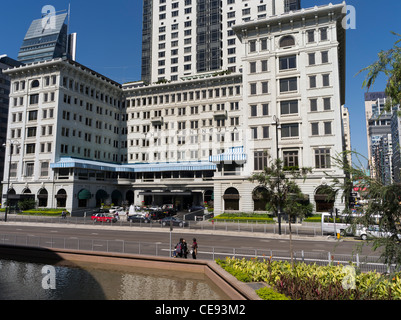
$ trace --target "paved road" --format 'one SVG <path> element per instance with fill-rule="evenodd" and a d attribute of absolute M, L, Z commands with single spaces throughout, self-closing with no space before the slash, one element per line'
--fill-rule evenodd
<path fill-rule="evenodd" d="M 89 226 L 71 225 L 66 226 L 55 224 L 15 223 L 14 222 L 8 223 L 0 222 L 0 244 L 4 239 L 5 235 L 9 236 L 7 241 L 23 241 L 28 241 L 33 244 L 40 239 L 66 239 L 71 241 L 78 240 L 82 242 L 87 241 L 108 241 L 112 243 L 120 241 L 125 243 L 138 242 L 152 244 L 158 243 L 161 246 L 169 246 L 170 240 L 170 233 L 168 228 L 158 229 L 149 229 L 130 227 L 109 226 L 87 225 Z M 289 237 L 284 235 L 280 236 L 272 234 L 243 233 L 207 230 L 190 230 L 174 228 L 172 235 L 172 242 L 176 243 L 180 237 L 185 238 L 190 244 L 195 236 L 201 248 L 224 248 L 237 249 L 237 252 L 242 249 L 250 251 L 255 249 L 263 251 L 267 256 L 269 250 L 280 251 L 284 252 L 289 250 Z M 329 237 L 298 237 L 294 236 L 293 247 L 295 251 L 301 251 L 321 253 L 352 254 L 356 252 L 356 248 L 363 242 L 359 241 L 347 240 L 337 241 Z M 362 255 L 373 255 L 378 256 L 378 252 L 372 252 L 369 246 L 362 246 Z M 10 239 L 13 236 L 17 238 Z"/>

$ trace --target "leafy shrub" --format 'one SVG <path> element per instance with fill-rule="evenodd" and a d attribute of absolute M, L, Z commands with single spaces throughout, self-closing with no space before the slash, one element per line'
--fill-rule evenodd
<path fill-rule="evenodd" d="M 256 290 L 256 292 L 258 295 L 258 296 L 264 300 L 292 300 L 282 294 L 277 292 L 271 288 L 267 287 L 263 287 L 263 288 Z"/>
<path fill-rule="evenodd" d="M 216 262 L 229 272 L 242 275 L 246 274 L 252 282 L 264 282 L 273 287 L 280 293 L 284 294 L 294 300 L 299 299 L 352 300 L 374 299 L 379 300 L 387 299 L 394 300 L 401 300 L 401 283 L 400 274 L 390 277 L 373 272 L 355 274 L 355 284 L 356 288 L 352 290 L 345 290 L 342 285 L 343 280 L 347 275 L 342 265 L 334 266 L 319 266 L 315 264 L 296 263 L 293 268 L 289 262 L 277 261 L 272 261 L 271 259 L 257 260 L 255 259 L 251 260 L 227 258 L 225 261 L 219 260 Z"/>
<path fill-rule="evenodd" d="M 28 210 L 32 209 L 36 207 L 36 201 L 33 199 L 25 199 L 18 202 L 18 207 L 22 210 Z"/>
<path fill-rule="evenodd" d="M 225 264 L 225 261 L 218 259 L 217 262 L 219 264 L 228 272 L 238 279 L 239 281 L 246 282 L 251 282 L 252 280 L 250 276 L 245 272 L 239 269 L 233 267 L 227 264 Z"/>

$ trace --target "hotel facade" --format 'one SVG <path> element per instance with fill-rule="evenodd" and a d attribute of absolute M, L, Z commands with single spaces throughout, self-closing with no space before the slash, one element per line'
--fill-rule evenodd
<path fill-rule="evenodd" d="M 4 71 L 11 79 L 7 153 L 6 158 L 11 160 L 5 169 L 5 186 L 10 171 L 9 200 L 15 202 L 26 197 L 35 199 L 40 207 L 65 208 L 77 214 L 105 203 L 118 205 L 127 204 L 158 204 L 173 203 L 179 210 L 207 202 L 214 207 L 215 214 L 232 211 L 241 212 L 265 211 L 266 203 L 256 195 L 264 188 L 248 179 L 255 172 L 259 172 L 273 159 L 279 157 L 287 168 L 310 167 L 314 170 L 305 181 L 299 181 L 302 191 L 314 205 L 316 212 L 328 211 L 331 207 L 342 208 L 344 204 L 339 191 L 334 202 L 328 202 L 322 189 L 331 183 L 326 173 L 341 180 L 345 174 L 332 164 L 331 158 L 344 149 L 342 110 L 345 94 L 345 32 L 341 24 L 344 14 L 344 3 L 271 14 L 231 26 L 241 54 L 235 68 L 220 68 L 180 75 L 176 78 L 161 77 L 158 71 L 146 81 L 120 84 L 74 61 L 63 58 L 29 64 Z M 160 21 L 158 27 L 166 26 L 165 21 Z"/>

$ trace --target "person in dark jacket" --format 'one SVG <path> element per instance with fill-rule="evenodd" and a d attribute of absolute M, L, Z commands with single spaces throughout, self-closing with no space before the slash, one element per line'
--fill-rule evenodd
<path fill-rule="evenodd" d="M 194 258 L 195 260 L 198 252 L 198 245 L 196 239 L 197 238 L 193 238 L 193 242 L 191 248 L 193 260 Z"/>

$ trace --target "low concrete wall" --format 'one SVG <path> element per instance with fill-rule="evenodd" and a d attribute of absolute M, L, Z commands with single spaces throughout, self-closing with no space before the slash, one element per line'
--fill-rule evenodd
<path fill-rule="evenodd" d="M 255 291 L 245 284 L 239 281 L 233 276 L 224 270 L 218 265 L 214 261 L 210 261 L 159 257 L 140 255 L 95 252 L 89 251 L 82 251 L 62 249 L 51 249 L 17 246 L 0 245 L 0 257 L 18 260 L 58 265 L 69 265 L 78 267 L 90 264 L 98 264 L 104 267 L 123 267 L 153 269 L 158 269 L 172 271 L 177 271 L 183 273 L 196 273 L 203 274 L 215 284 L 232 300 L 260 300 Z"/>

